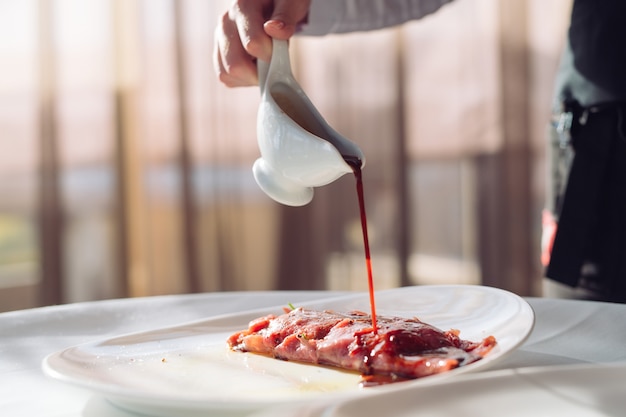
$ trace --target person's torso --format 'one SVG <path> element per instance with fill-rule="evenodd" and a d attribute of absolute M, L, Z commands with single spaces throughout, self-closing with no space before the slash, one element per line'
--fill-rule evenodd
<path fill-rule="evenodd" d="M 557 79 L 557 100 L 574 99 L 584 106 L 616 101 L 626 101 L 626 0 L 575 0 L 572 11 L 572 16 L 568 40 Z"/>

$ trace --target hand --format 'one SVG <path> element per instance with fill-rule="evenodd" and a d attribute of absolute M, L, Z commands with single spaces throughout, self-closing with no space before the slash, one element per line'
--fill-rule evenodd
<path fill-rule="evenodd" d="M 215 70 L 221 82 L 229 87 L 258 85 L 256 63 L 257 58 L 269 62 L 272 50 L 271 38 L 288 39 L 295 33 L 297 25 L 306 20 L 311 0 L 234 0 L 227 12 L 220 19 L 216 28 L 213 58 Z"/>

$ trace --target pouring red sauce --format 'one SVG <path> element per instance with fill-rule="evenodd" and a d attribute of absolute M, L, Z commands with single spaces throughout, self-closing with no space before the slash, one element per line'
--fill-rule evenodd
<path fill-rule="evenodd" d="M 368 278 L 368 284 L 372 324 L 374 334 L 377 334 L 377 327 L 376 312 L 373 277 L 372 265 L 367 226 L 367 218 L 365 209 L 363 185 L 362 174 L 362 161 L 358 158 L 351 156 L 344 156 L 344 159 L 348 165 L 352 168 L 355 176 L 362 230 L 364 242 L 365 259 L 366 263 Z"/>

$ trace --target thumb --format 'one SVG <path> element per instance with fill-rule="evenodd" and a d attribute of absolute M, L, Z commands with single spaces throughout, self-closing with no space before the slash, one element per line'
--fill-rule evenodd
<path fill-rule="evenodd" d="M 274 9 L 269 20 L 265 22 L 264 27 L 265 32 L 271 37 L 279 39 L 288 39 L 295 33 L 297 26 L 305 21 L 308 15 L 311 0 L 276 0 L 274 4 Z"/>

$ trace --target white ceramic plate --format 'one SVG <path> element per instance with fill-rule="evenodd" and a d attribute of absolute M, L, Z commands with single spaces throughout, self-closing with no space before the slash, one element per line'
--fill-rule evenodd
<path fill-rule="evenodd" d="M 432 385 L 417 393 L 403 390 L 375 400 L 371 397 L 360 401 L 350 401 L 325 414 L 325 417 L 360 417 L 364 415 L 392 415 L 396 417 L 423 416 L 433 417 L 457 415 L 468 417 L 481 417 L 491 415 L 514 417 L 528 416 L 539 417 L 546 416 L 592 417 L 624 415 L 626 401 L 624 397 L 626 382 L 626 364 L 606 365 L 584 364 L 533 368 L 511 369 L 465 376 L 443 386 Z"/>
<path fill-rule="evenodd" d="M 308 405 L 300 409 L 278 407 L 257 412 L 253 417 L 352 417 L 375 416 L 412 417 L 445 417 L 454 416 L 473 417 L 496 416 L 519 417 L 552 417 L 556 416 L 579 417 L 594 417 L 623 416 L 626 405 L 624 390 L 626 383 L 626 363 L 611 364 L 582 364 L 510 369 L 464 375 L 448 381 L 441 381 L 416 389 L 399 389 L 393 392 L 371 395 L 366 398 L 354 399 L 329 407 Z"/>
<path fill-rule="evenodd" d="M 359 375 L 323 367 L 281 361 L 258 355 L 229 351 L 225 341 L 229 335 L 247 327 L 249 321 L 262 315 L 281 312 L 282 306 L 210 318 L 202 321 L 80 345 L 49 355 L 43 362 L 44 372 L 53 378 L 92 390 L 124 408 L 156 415 L 178 415 L 200 413 L 211 410 L 234 413 L 262 409 L 275 405 L 332 403 L 336 401 L 434 384 L 462 373 L 484 369 L 514 350 L 528 337 L 535 322 L 531 307 L 521 298 L 503 290 L 479 286 L 416 286 L 376 292 L 377 311 L 378 315 L 415 316 L 442 329 L 459 329 L 463 339 L 478 340 L 493 334 L 499 343 L 483 360 L 449 372 L 416 380 L 370 388 L 358 388 Z M 360 293 L 302 304 L 309 308 L 342 311 L 369 310 L 369 297 Z"/>

